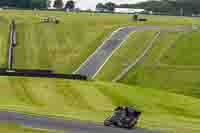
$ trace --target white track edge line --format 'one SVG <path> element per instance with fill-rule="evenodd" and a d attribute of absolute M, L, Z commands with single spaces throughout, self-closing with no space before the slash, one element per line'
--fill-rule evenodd
<path fill-rule="evenodd" d="M 137 28 L 138 27 L 136 26 L 123 26 L 125 27 L 121 27 L 117 29 L 110 34 L 108 38 L 105 39 L 101 45 L 101 46 L 98 47 L 85 61 L 80 65 L 78 69 L 73 72 L 73 74 L 75 74 L 80 70 L 82 66 L 84 66 L 87 61 L 95 54 L 97 53 L 95 52 L 98 52 L 101 47 L 105 44 L 105 42 L 109 40 L 115 33 L 124 28 L 133 27 Z M 144 29 L 142 29 L 142 31 L 147 30 L 151 30 L 149 29 L 154 30 L 158 30 L 162 28 L 159 26 L 157 27 L 150 28 Z M 136 31 L 140 31 L 137 29 L 136 29 Z"/>
<path fill-rule="evenodd" d="M 84 66 L 87 61 L 91 59 L 89 58 L 93 58 L 91 57 L 99 51 L 99 49 L 101 49 L 108 40 L 116 33 L 122 29 L 127 28 L 125 27 L 121 27 L 117 29 L 111 33 L 110 33 L 109 37 L 105 39 L 101 45 L 101 46 L 98 47 L 86 60 L 80 65 L 78 69 L 73 72 L 73 74 L 76 74 L 82 67 L 83 66 Z M 128 27 L 128 26 L 127 25 L 127 27 Z"/>
<path fill-rule="evenodd" d="M 152 48 L 154 43 L 158 38 L 160 36 L 161 32 L 157 32 L 157 33 L 151 42 L 150 42 L 149 46 L 147 46 L 143 53 L 138 57 L 134 63 L 130 65 L 121 72 L 117 77 L 112 80 L 112 82 L 116 82 L 122 79 L 127 73 L 127 72 L 138 64 L 148 52 L 150 48 L 151 49 Z"/>
<path fill-rule="evenodd" d="M 113 50 L 112 52 L 107 58 L 97 71 L 92 77 L 91 79 L 94 79 L 96 76 L 100 71 L 103 67 L 108 61 L 112 56 L 122 45 L 122 43 L 123 45 L 125 41 L 126 42 L 128 40 L 129 36 L 135 33 L 136 33 L 136 31 L 132 31 L 132 32 L 128 34 L 126 38 L 124 38 L 124 40 L 120 43 L 118 47 Z M 136 30 L 136 29 L 135 28 L 135 30 Z"/>

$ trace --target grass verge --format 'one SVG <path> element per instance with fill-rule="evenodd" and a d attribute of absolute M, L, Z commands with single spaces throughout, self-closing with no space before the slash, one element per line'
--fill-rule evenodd
<path fill-rule="evenodd" d="M 199 125 L 200 123 L 200 110 L 199 106 L 200 100 L 192 97 L 188 97 L 154 89 L 135 86 L 131 86 L 120 84 L 100 82 L 92 82 L 72 81 L 57 79 L 24 78 L 6 77 L 0 77 L 1 87 L 2 88 L 0 100 L 0 109 L 15 110 L 20 112 L 35 113 L 39 115 L 60 116 L 70 119 L 91 120 L 89 121 L 101 122 L 109 115 L 114 107 L 120 105 L 132 105 L 136 106 L 143 111 L 139 126 L 145 128 L 162 130 L 166 131 L 188 133 L 188 132 L 197 133 L 200 131 Z"/>
<path fill-rule="evenodd" d="M 180 42 L 184 42 L 180 40 L 186 40 L 191 37 L 184 37 L 190 33 L 187 33 L 175 32 L 173 33 L 162 33 L 160 37 L 156 42 L 154 46 L 150 51 L 148 55 L 148 56 L 145 57 L 144 61 L 135 68 L 130 71 L 125 78 L 120 81 L 127 84 L 129 84 L 140 85 L 144 87 L 148 87 L 162 89 L 173 92 L 190 96 L 193 96 L 199 98 L 200 94 L 199 85 L 199 69 L 190 63 L 188 62 L 196 61 L 195 59 L 191 59 L 189 55 L 184 57 L 185 56 L 179 56 L 180 53 L 181 55 L 181 48 L 179 49 L 178 47 L 184 47 L 184 43 L 180 43 Z M 180 65 L 176 65 L 174 62 L 168 65 L 162 65 L 164 56 L 166 58 L 166 53 L 169 58 L 165 59 L 165 61 L 169 60 L 170 58 L 174 58 L 178 62 L 184 62 L 188 64 L 189 65 L 184 66 Z M 190 44 L 188 43 L 187 44 L 188 49 L 184 51 L 193 51 L 194 47 L 198 44 L 195 42 L 191 41 Z M 171 51 L 171 49 L 176 49 L 176 52 Z M 191 52 L 191 56 L 192 55 L 196 53 Z M 187 59 L 189 61 L 183 61 Z M 196 32 L 193 34 L 197 34 Z M 191 33 L 190 34 L 193 36 Z M 173 52 L 174 54 L 171 53 Z"/>

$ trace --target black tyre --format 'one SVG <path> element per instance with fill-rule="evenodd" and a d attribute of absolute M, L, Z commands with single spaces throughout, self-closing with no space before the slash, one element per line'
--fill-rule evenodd
<path fill-rule="evenodd" d="M 128 124 L 127 128 L 130 129 L 134 128 L 136 125 L 138 121 L 136 118 L 135 120 L 134 120 Z"/>
<path fill-rule="evenodd" d="M 55 20 L 55 23 L 58 24 L 61 22 L 59 20 Z"/>
<path fill-rule="evenodd" d="M 107 118 L 104 122 L 104 126 L 111 126 L 113 124 L 111 120 L 110 122 L 110 118 Z"/>

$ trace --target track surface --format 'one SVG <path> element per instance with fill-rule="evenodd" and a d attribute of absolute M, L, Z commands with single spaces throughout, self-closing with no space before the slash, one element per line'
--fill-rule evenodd
<path fill-rule="evenodd" d="M 127 27 L 119 29 L 112 33 L 110 37 L 93 53 L 80 67 L 75 73 L 76 74 L 85 75 L 90 78 L 92 78 L 94 77 L 96 73 L 100 68 L 106 61 L 112 55 L 113 51 L 120 47 L 120 46 L 124 40 L 128 37 L 128 34 L 136 30 L 136 27 Z"/>
<path fill-rule="evenodd" d="M 120 28 L 118 30 L 114 31 L 106 41 L 89 57 L 88 58 L 74 73 L 74 74 L 78 74 L 87 76 L 89 78 L 93 79 L 101 69 L 103 66 L 112 55 L 115 51 L 115 50 L 119 48 L 128 37 L 130 33 L 138 31 L 151 30 L 155 30 L 174 31 L 182 31 L 191 30 L 191 27 L 180 27 L 158 26 L 143 26 L 141 27 L 130 26 L 126 27 Z"/>
<path fill-rule="evenodd" d="M 134 129 L 130 130 L 122 129 L 119 128 L 105 127 L 101 124 L 96 124 L 89 122 L 70 120 L 66 120 L 62 118 L 52 118 L 43 116 L 27 115 L 13 112 L 1 111 L 0 112 L 0 122 L 10 122 L 25 126 L 31 127 L 34 128 L 39 128 L 51 130 L 56 131 L 63 131 L 67 133 L 160 133 L 162 132 L 154 131 L 150 131 L 145 129 L 139 128 Z"/>

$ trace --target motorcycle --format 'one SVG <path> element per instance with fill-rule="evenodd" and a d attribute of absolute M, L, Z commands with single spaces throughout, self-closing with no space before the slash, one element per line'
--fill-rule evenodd
<path fill-rule="evenodd" d="M 138 124 L 139 116 L 141 115 L 141 111 L 137 110 L 135 107 L 127 106 L 122 107 L 120 106 L 116 108 L 113 113 L 112 116 L 111 116 L 104 120 L 104 126 L 113 126 L 121 128 L 125 128 L 130 129 L 136 126 L 137 122 Z"/>

